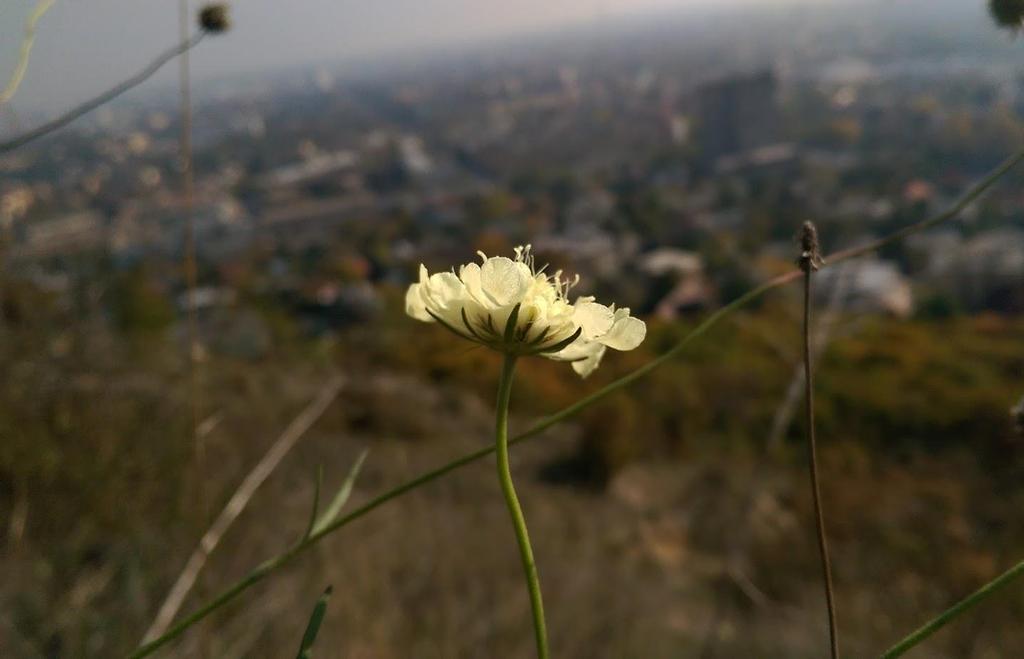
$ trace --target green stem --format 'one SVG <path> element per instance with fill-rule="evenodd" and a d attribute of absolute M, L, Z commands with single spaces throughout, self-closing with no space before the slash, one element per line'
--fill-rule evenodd
<path fill-rule="evenodd" d="M 890 648 L 882 655 L 882 659 L 891 659 L 901 656 L 943 627 L 952 620 L 989 597 L 1018 577 L 1024 575 L 1024 561 L 1021 561 L 1002 574 L 986 584 L 933 619 Z"/>
<path fill-rule="evenodd" d="M 529 593 L 535 633 L 538 659 L 548 659 L 549 655 L 542 597 L 539 578 L 530 542 L 525 518 L 515 490 L 510 469 L 508 429 L 508 411 L 516 359 L 515 355 L 506 355 L 503 362 L 497 397 L 496 416 L 496 432 L 497 474 L 515 532 Z"/>
<path fill-rule="evenodd" d="M 492 446 L 471 452 L 379 495 L 328 525 L 314 532 L 305 540 L 283 554 L 265 563 L 167 630 L 162 636 L 137 648 L 130 658 L 137 659 L 150 655 L 182 634 L 188 629 L 233 599 L 324 537 L 368 514 L 386 503 L 460 468 L 484 458 L 496 449 Z M 796 268 L 754 288 L 711 314 L 666 352 L 628 374 L 546 418 L 508 442 L 513 445 L 537 436 L 547 429 L 575 415 L 611 394 L 627 386 L 683 352 L 692 342 L 705 334 L 723 319 L 772 290 L 791 283 L 801 276 L 802 272 Z M 954 217 L 969 204 L 978 198 L 1024 158 L 1024 149 L 1006 159 L 963 195 L 954 205 L 937 215 L 863 246 L 825 257 L 824 268 L 863 255 Z"/>

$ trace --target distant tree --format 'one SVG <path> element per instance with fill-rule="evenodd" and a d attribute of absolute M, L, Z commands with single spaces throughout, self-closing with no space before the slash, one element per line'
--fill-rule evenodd
<path fill-rule="evenodd" d="M 943 320 L 948 319 L 963 313 L 963 308 L 956 298 L 948 294 L 937 292 L 924 298 L 918 305 L 916 312 L 917 317 L 924 320 Z"/>
<path fill-rule="evenodd" d="M 174 310 L 166 296 L 156 285 L 144 270 L 138 268 L 120 274 L 113 285 L 111 298 L 113 315 L 118 326 L 126 332 L 151 332 L 163 329 L 174 320 Z"/>

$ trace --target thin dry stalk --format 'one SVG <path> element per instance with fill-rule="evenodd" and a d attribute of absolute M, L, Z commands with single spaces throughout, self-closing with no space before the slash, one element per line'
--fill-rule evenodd
<path fill-rule="evenodd" d="M 730 579 L 748 598 L 754 606 L 762 607 L 770 604 L 769 598 L 752 582 L 745 572 L 745 564 L 750 538 L 750 520 L 756 499 L 753 486 L 747 490 L 741 505 L 740 523 L 735 527 L 735 535 L 731 538 L 724 576 Z M 805 380 L 804 362 L 802 355 L 773 418 L 773 422 L 759 459 L 748 481 L 756 486 L 765 476 L 771 453 L 777 450 L 791 424 L 793 416 L 802 397 Z M 816 324 L 812 349 L 812 359 L 817 360 L 829 342 L 848 289 L 849 277 L 849 267 L 842 263 L 838 268 L 829 294 L 828 305 L 825 312 Z M 704 632 L 699 658 L 711 657 L 715 647 L 718 626 L 727 617 L 728 599 L 723 590 L 716 594 L 714 608 Z"/>
<path fill-rule="evenodd" d="M 194 218 L 194 180 L 192 146 L 192 116 L 189 54 L 187 50 L 179 58 L 180 72 L 181 122 L 179 138 L 179 155 L 182 178 L 182 197 L 184 213 L 184 270 L 187 292 L 188 357 L 189 361 L 189 396 L 196 466 L 198 474 L 198 486 L 202 484 L 205 446 L 199 432 L 200 421 L 199 388 L 199 367 L 200 353 L 196 304 L 197 273 Z M 188 39 L 189 23 L 188 0 L 179 0 L 179 19 L 180 37 L 183 42 Z"/>
<path fill-rule="evenodd" d="M 796 366 L 793 375 L 782 400 L 776 410 L 766 444 L 770 450 L 776 450 L 790 427 L 795 411 L 800 400 L 802 386 L 804 382 L 804 363 L 802 359 Z M 812 355 L 814 361 L 818 359 L 828 344 L 846 294 L 848 279 L 848 265 L 839 266 L 825 312 L 817 323 L 813 342 Z"/>
<path fill-rule="evenodd" d="M 330 380 L 311 403 L 294 419 L 274 442 L 266 453 L 246 476 L 204 535 L 186 563 L 145 635 L 143 642 L 151 641 L 164 633 L 174 618 L 195 583 L 209 556 L 218 545 L 228 529 L 248 504 L 255 492 L 276 468 L 296 443 L 323 414 L 338 395 L 344 383 L 343 377 L 337 376 Z"/>
<path fill-rule="evenodd" d="M 814 421 L 813 375 L 811 343 L 811 285 L 812 273 L 822 265 L 816 230 L 812 222 L 804 222 L 801 238 L 802 253 L 798 262 L 804 274 L 803 319 L 803 328 L 802 337 L 803 343 L 806 422 L 805 422 L 808 445 L 809 470 L 815 514 L 817 537 L 822 563 L 830 641 L 830 656 L 834 659 L 838 659 L 839 653 L 831 564 L 829 555 L 819 481 L 816 440 Z"/>
<path fill-rule="evenodd" d="M 755 500 L 753 487 L 747 491 L 742 504 L 741 523 L 735 527 L 735 536 L 731 539 L 725 576 L 734 582 L 755 606 L 761 607 L 770 604 L 769 598 L 751 581 L 744 571 L 745 556 L 747 552 L 750 538 L 750 520 Z M 778 447 L 790 425 L 796 408 L 800 401 L 804 382 L 804 363 L 802 359 L 796 368 L 781 402 L 776 410 L 770 432 L 757 465 L 748 480 L 752 485 L 760 482 L 766 470 L 770 452 Z M 840 264 L 829 298 L 828 306 L 824 315 L 817 322 L 813 347 L 813 358 L 817 359 L 828 343 L 848 287 L 848 267 Z M 714 653 L 718 627 L 727 615 L 728 599 L 721 589 L 715 597 L 715 604 L 704 632 L 698 656 L 705 659 Z"/>
<path fill-rule="evenodd" d="M 162 54 L 136 74 L 93 98 L 75 107 L 56 118 L 15 138 L 0 143 L 0 154 L 11 151 L 54 132 L 144 82 L 157 72 L 166 63 L 182 54 L 187 52 L 204 38 L 207 32 L 198 32 Z"/>

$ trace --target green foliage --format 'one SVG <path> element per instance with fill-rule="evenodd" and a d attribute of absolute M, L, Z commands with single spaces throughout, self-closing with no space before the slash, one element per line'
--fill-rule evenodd
<path fill-rule="evenodd" d="M 144 268 L 136 268 L 118 274 L 113 283 L 109 295 L 115 320 L 120 328 L 127 333 L 149 333 L 167 328 L 174 321 L 175 313 L 166 292 L 157 287 Z"/>
<path fill-rule="evenodd" d="M 819 367 L 818 419 L 823 441 L 852 439 L 887 450 L 937 451 L 970 443 L 982 455 L 996 455 L 1005 448 L 1010 432 L 1007 412 L 1019 388 L 1018 369 L 1024 368 L 1024 346 L 1019 341 L 1024 321 L 984 317 L 950 317 L 931 309 L 920 319 L 840 320 Z M 685 456 L 708 446 L 761 447 L 798 360 L 799 334 L 785 305 L 772 304 L 759 311 L 741 315 L 736 323 L 718 328 L 715 340 L 706 342 L 682 361 L 671 361 L 599 409 L 589 412 L 582 422 L 580 453 L 588 472 L 600 480 L 634 458 L 656 455 Z M 483 392 L 493 386 L 494 356 L 485 350 L 452 349 L 452 338 L 441 328 L 410 327 L 399 320 L 391 331 L 390 350 L 374 356 L 394 369 L 426 373 L 437 382 Z M 521 385 L 515 390 L 515 410 L 521 414 L 544 414 L 579 397 L 579 378 L 559 364 L 527 359 L 521 363 Z M 669 349 L 688 329 L 686 323 L 650 323 L 647 341 L 634 352 L 613 354 L 583 387 L 590 391 Z M 389 402 L 380 400 L 375 418 L 391 426 Z M 416 416 L 405 414 L 401 425 L 408 428 Z M 795 442 L 800 426 L 794 423 L 789 435 Z"/>
<path fill-rule="evenodd" d="M 1024 356 L 1019 340 L 1022 322 L 983 317 L 928 324 L 913 321 L 874 323 L 857 335 L 835 342 L 820 366 L 819 426 L 822 435 L 856 439 L 884 450 L 908 449 L 934 451 L 949 447 L 969 445 L 979 455 L 995 456 L 1001 454 L 1010 433 L 1008 411 L 1019 384 L 1017 378 Z"/>
<path fill-rule="evenodd" d="M 926 296 L 919 302 L 915 311 L 916 317 L 922 320 L 936 320 L 945 321 L 962 314 L 964 310 L 961 304 L 951 295 L 940 292 L 937 292 Z"/>
<path fill-rule="evenodd" d="M 312 655 L 312 648 L 320 629 L 325 614 L 328 601 L 333 591 L 333 586 L 328 586 L 318 600 L 312 612 L 301 641 L 300 647 L 298 652 L 297 659 L 311 659 Z"/>
<path fill-rule="evenodd" d="M 311 522 L 307 535 L 318 532 L 335 520 L 350 497 L 356 480 L 369 451 L 364 450 L 356 460 L 335 496 L 319 518 L 315 522 Z M 316 491 L 319 492 L 319 483 Z M 314 517 L 316 508 L 314 505 Z"/>

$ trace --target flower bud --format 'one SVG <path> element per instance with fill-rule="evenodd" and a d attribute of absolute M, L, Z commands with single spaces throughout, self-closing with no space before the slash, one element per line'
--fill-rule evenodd
<path fill-rule="evenodd" d="M 806 272 L 818 270 L 824 263 L 820 251 L 817 231 L 815 225 L 809 221 L 805 221 L 802 226 L 800 234 L 801 253 L 797 264 Z"/>

